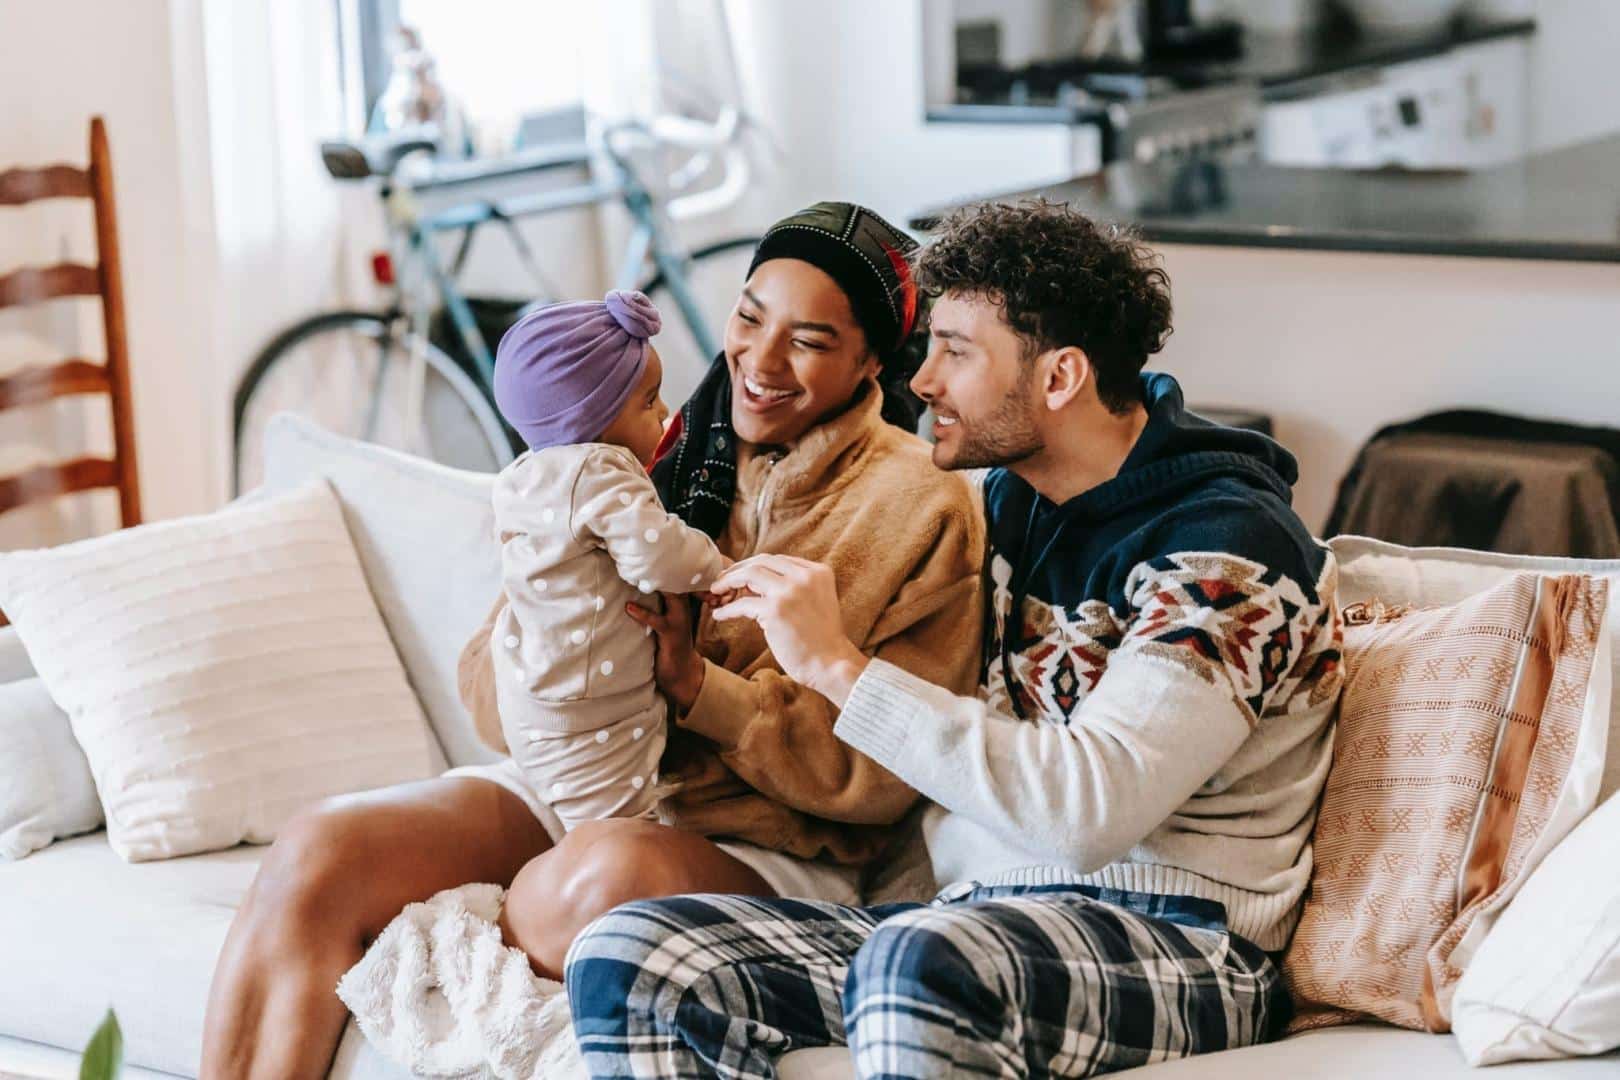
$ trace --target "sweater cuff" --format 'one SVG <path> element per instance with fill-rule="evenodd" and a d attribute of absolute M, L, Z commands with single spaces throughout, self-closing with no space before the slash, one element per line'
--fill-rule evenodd
<path fill-rule="evenodd" d="M 938 687 L 888 662 L 872 658 L 854 685 L 834 727 L 836 737 L 892 772 L 901 773 L 899 766 L 909 733 L 915 730 L 915 716 L 928 709 L 927 696 L 930 691 L 939 692 Z"/>
<path fill-rule="evenodd" d="M 698 696 L 684 716 L 677 716 L 677 725 L 712 740 L 725 750 L 734 749 L 749 721 L 757 709 L 753 685 L 750 680 L 705 659 L 705 674 Z"/>

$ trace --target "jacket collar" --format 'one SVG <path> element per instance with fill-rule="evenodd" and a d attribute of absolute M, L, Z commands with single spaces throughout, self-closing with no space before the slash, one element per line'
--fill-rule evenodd
<path fill-rule="evenodd" d="M 812 427 L 797 441 L 773 452 L 760 448 L 753 459 L 739 469 L 736 496 L 740 499 L 754 496 L 767 475 L 777 487 L 773 502 L 780 505 L 819 498 L 849 482 L 870 455 L 874 439 L 884 424 L 881 414 L 882 395 L 875 379 L 868 379 L 858 388 L 854 400 L 845 411 Z M 775 460 L 768 470 L 759 464 L 760 459 L 769 456 Z"/>

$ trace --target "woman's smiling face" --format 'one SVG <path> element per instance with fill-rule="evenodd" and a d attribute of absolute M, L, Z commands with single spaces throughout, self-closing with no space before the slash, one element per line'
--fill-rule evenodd
<path fill-rule="evenodd" d="M 846 295 L 831 276 L 808 262 L 782 258 L 761 263 L 749 278 L 727 323 L 724 350 L 732 381 L 732 423 L 738 437 L 747 442 L 774 446 L 793 442 L 816 424 L 845 409 L 861 383 L 879 368 Z"/>

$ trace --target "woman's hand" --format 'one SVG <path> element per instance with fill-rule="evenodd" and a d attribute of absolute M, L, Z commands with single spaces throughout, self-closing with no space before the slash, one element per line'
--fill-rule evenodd
<path fill-rule="evenodd" d="M 761 626 L 775 659 L 791 678 L 842 706 L 869 661 L 844 633 L 834 575 L 827 566 L 791 556 L 762 554 L 735 564 L 715 582 L 712 591 L 724 600 L 712 615 L 718 621 L 751 617 Z"/>
<path fill-rule="evenodd" d="M 659 613 L 632 603 L 625 606 L 627 614 L 636 622 L 650 629 L 657 638 L 654 675 L 656 683 L 674 702 L 681 712 L 687 712 L 695 702 L 703 685 L 705 666 L 703 659 L 695 648 L 690 604 L 686 595 L 662 594 L 664 612 Z"/>

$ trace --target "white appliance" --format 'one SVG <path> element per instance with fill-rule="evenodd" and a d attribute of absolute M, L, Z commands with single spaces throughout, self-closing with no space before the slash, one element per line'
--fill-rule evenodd
<path fill-rule="evenodd" d="M 1422 170 L 1472 169 L 1503 164 L 1523 156 L 1528 150 L 1526 94 L 1528 49 L 1524 39 L 1516 37 L 1460 46 L 1440 56 L 1318 79 L 1287 100 L 1268 100 L 1261 112 L 1259 155 L 1268 163 L 1297 167 L 1370 168 L 1393 166 Z"/>

